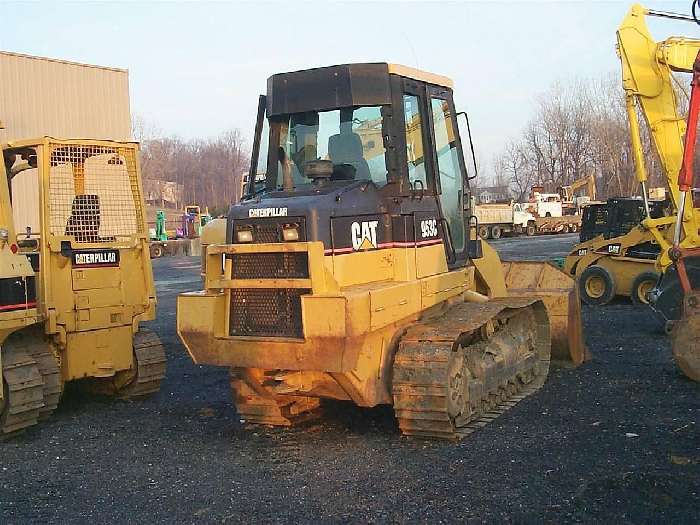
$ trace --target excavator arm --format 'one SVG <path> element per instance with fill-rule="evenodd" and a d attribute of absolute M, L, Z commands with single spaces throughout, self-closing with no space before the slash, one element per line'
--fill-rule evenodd
<path fill-rule="evenodd" d="M 671 37 L 658 43 L 654 40 L 646 24 L 645 16 L 681 17 L 667 13 L 650 10 L 635 3 L 617 30 L 618 52 L 622 65 L 622 75 L 635 164 L 635 177 L 640 184 L 647 211 L 647 218 L 642 222 L 662 248 L 657 264 L 659 271 L 664 272 L 672 263 L 670 252 L 672 245 L 671 226 L 675 221 L 674 217 L 651 219 L 648 212 L 647 173 L 643 152 L 640 125 L 637 114 L 637 109 L 641 110 L 663 169 L 674 211 L 679 209 L 681 198 L 677 177 L 682 164 L 686 126 L 685 120 L 679 113 L 672 72 L 692 72 L 694 63 L 700 49 L 700 40 L 681 37 Z M 698 229 L 700 220 L 691 200 L 683 205 L 684 246 L 696 246 L 700 244 Z"/>
<path fill-rule="evenodd" d="M 674 234 L 674 244 L 670 252 L 681 287 L 683 295 L 681 320 L 673 327 L 672 338 L 672 350 L 677 365 L 688 378 L 700 382 L 700 289 L 698 289 L 698 267 L 700 260 L 700 246 L 682 246 L 681 236 L 684 220 L 683 213 L 678 211 Z M 700 116 L 700 52 L 694 62 L 692 86 L 682 162 L 678 177 L 678 185 L 681 203 L 693 202 L 692 193 L 694 174 L 694 164 L 698 123 Z"/>

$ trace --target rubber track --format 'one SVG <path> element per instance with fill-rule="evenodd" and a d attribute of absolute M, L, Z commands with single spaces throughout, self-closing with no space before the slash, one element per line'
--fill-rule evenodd
<path fill-rule="evenodd" d="M 44 405 L 43 394 L 43 381 L 36 361 L 24 351 L 6 342 L 2 349 L 2 373 L 4 381 L 4 389 L 3 408 L 0 417 L 0 438 L 7 438 L 37 423 L 40 412 Z"/>
<path fill-rule="evenodd" d="M 167 361 L 164 348 L 157 334 L 147 329 L 141 329 L 134 335 L 134 351 L 137 367 L 137 372 L 133 381 L 118 391 L 120 397 L 127 398 L 143 396 L 158 392 L 160 390 L 161 382 L 165 377 Z"/>
<path fill-rule="evenodd" d="M 494 299 L 486 303 L 465 303 L 454 306 L 439 318 L 419 322 L 410 328 L 401 339 L 394 364 L 392 387 L 395 412 L 403 434 L 432 438 L 458 440 L 485 426 L 521 400 L 541 388 L 548 375 L 551 345 L 547 315 L 542 302 L 531 299 Z M 494 354 L 486 349 L 482 333 L 487 325 L 496 326 L 494 336 L 499 344 L 511 343 L 515 345 L 534 344 L 534 351 L 528 357 L 516 362 L 500 361 L 478 380 L 479 370 L 470 370 L 487 354 L 490 359 Z M 449 381 L 454 380 L 454 367 L 459 367 L 467 384 L 466 409 L 457 416 L 450 413 L 450 397 L 454 391 L 449 388 Z M 508 332 L 509 322 L 524 324 L 526 317 L 516 321 L 518 314 L 527 314 L 524 309 L 530 309 L 533 314 L 529 321 L 535 340 L 528 342 L 526 335 Z"/>

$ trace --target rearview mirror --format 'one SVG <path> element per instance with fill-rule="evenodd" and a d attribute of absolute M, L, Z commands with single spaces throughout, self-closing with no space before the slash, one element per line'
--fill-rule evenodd
<path fill-rule="evenodd" d="M 463 116 L 466 124 L 467 134 L 469 142 L 474 171 L 473 175 L 467 177 L 467 180 L 472 180 L 476 178 L 478 174 L 478 170 L 477 165 L 471 132 L 468 116 L 466 112 L 462 111 L 457 113 L 457 118 L 461 115 Z"/>

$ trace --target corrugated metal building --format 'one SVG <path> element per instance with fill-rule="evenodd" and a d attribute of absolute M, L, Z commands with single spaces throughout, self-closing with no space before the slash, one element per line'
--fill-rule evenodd
<path fill-rule="evenodd" d="M 6 129 L 0 131 L 0 143 L 12 140 L 48 135 L 63 138 L 85 138 L 123 140 L 130 140 L 132 136 L 129 97 L 128 70 L 89 65 L 0 51 L 0 118 Z"/>

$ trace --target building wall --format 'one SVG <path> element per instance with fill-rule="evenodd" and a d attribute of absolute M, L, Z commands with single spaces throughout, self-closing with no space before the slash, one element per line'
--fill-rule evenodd
<path fill-rule="evenodd" d="M 129 95 L 128 70 L 79 64 L 65 61 L 30 56 L 0 51 L 0 119 L 6 129 L 0 130 L 0 142 L 37 137 L 46 135 L 62 138 L 87 138 L 121 140 L 132 140 Z"/>

